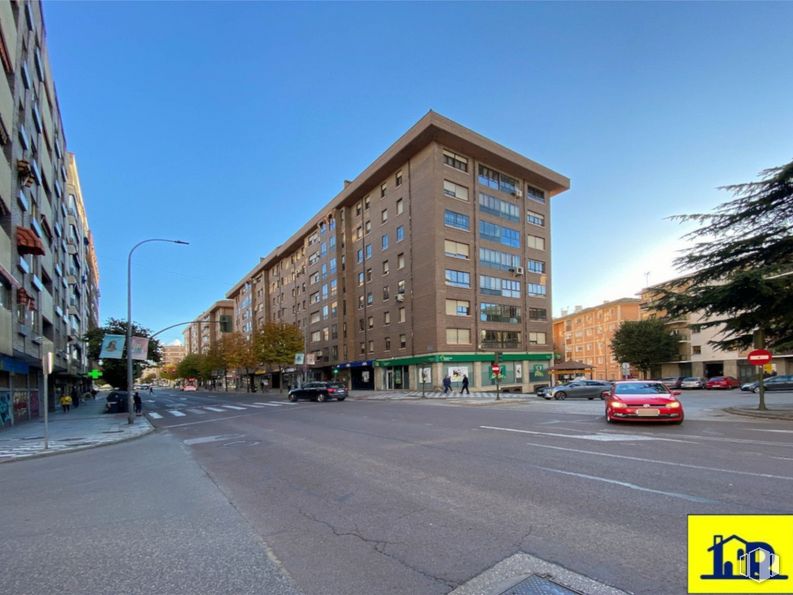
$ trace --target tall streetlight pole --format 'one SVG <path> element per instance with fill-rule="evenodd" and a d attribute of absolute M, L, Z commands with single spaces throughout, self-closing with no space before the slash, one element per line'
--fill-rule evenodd
<path fill-rule="evenodd" d="M 132 308 L 131 289 L 132 285 L 131 276 L 131 269 L 132 255 L 135 250 L 144 243 L 153 242 L 163 242 L 187 245 L 189 242 L 178 240 L 162 239 L 156 238 L 142 241 L 133 246 L 128 255 L 127 296 L 127 325 L 126 342 L 127 376 L 128 408 L 128 424 L 134 424 L 133 387 L 133 378 L 132 337 Z"/>

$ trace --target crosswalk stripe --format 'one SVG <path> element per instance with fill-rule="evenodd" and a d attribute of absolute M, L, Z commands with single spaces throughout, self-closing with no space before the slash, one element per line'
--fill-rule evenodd
<path fill-rule="evenodd" d="M 256 403 L 257 405 L 266 406 L 271 406 L 278 407 L 282 405 L 281 403 L 277 403 L 269 402 L 267 403 Z"/>
<path fill-rule="evenodd" d="M 263 406 L 262 404 L 250 403 L 248 403 L 247 406 L 249 407 L 258 408 L 262 408 Z"/>
<path fill-rule="evenodd" d="M 186 414 L 178 410 L 168 410 L 168 414 L 169 413 L 174 416 L 180 417 L 181 416 L 186 416 Z"/>
<path fill-rule="evenodd" d="M 148 412 L 148 416 L 155 419 L 162 419 L 163 416 L 157 413 L 153 412 Z"/>
<path fill-rule="evenodd" d="M 245 407 L 241 407 L 230 405 L 223 405 L 221 406 L 228 409 L 237 410 L 243 410 L 247 409 Z"/>
<path fill-rule="evenodd" d="M 200 410 L 202 409 L 192 408 L 188 408 L 188 411 L 201 415 L 206 414 L 206 411 Z"/>
<path fill-rule="evenodd" d="M 206 406 L 203 408 L 214 412 L 224 412 L 225 410 L 218 408 Z"/>

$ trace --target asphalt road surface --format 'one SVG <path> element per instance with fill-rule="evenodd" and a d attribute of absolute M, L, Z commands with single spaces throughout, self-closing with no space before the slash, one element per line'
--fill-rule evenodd
<path fill-rule="evenodd" d="M 267 555 L 257 556 L 259 576 L 282 589 L 296 588 L 308 594 L 448 593 L 513 554 L 524 552 L 633 593 L 686 593 L 686 516 L 691 513 L 790 513 L 793 481 L 793 423 L 731 416 L 720 411 L 721 403 L 754 402 L 755 396 L 734 393 L 684 395 L 688 416 L 684 425 L 606 425 L 600 401 L 538 401 L 477 406 L 429 401 L 361 401 L 290 404 L 279 394 L 233 395 L 157 391 L 152 398 L 144 397 L 144 411 L 158 428 L 156 434 L 125 445 L 7 466 L 46 465 L 65 458 L 77 469 L 92 467 L 120 452 L 163 450 L 166 468 L 132 457 L 110 475 L 153 477 L 134 492 L 143 501 L 150 489 L 162 503 L 167 482 L 159 475 L 199 468 L 206 475 L 194 477 L 186 492 L 173 493 L 174 501 L 213 501 L 234 529 L 221 532 L 228 540 L 235 567 L 254 539 Z M 158 533 L 154 540 L 179 541 L 179 534 L 166 535 L 175 516 L 206 537 L 225 526 L 204 507 L 191 505 L 158 514 L 144 528 Z M 194 570 L 193 548 L 204 558 L 211 544 L 191 539 L 176 546 L 185 557 L 181 571 L 189 575 Z M 224 589 L 193 592 L 272 592 L 264 581 L 259 589 L 247 590 L 249 576 L 236 577 Z M 148 592 L 169 593 L 169 582 L 153 587 Z M 109 488 L 102 484 L 88 487 L 93 494 Z M 4 468 L 0 481 L 12 479 Z"/>

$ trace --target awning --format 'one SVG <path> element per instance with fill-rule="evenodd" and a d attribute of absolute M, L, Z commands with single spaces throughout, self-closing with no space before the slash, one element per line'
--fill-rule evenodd
<path fill-rule="evenodd" d="M 22 286 L 17 289 L 17 300 L 20 305 L 24 305 L 30 310 L 35 310 L 35 298 L 29 294 L 27 292 Z"/>
<path fill-rule="evenodd" d="M 363 361 L 358 361 L 346 362 L 338 364 L 332 367 L 338 369 L 354 368 L 363 367 L 372 367 L 373 363 L 373 360 L 365 360 Z"/>
<path fill-rule="evenodd" d="M 17 246 L 19 254 L 25 254 L 44 255 L 45 252 L 43 244 L 33 231 L 29 228 L 17 226 Z"/>

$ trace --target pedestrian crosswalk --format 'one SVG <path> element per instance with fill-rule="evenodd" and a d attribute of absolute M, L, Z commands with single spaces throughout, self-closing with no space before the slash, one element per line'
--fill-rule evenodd
<path fill-rule="evenodd" d="M 183 409 L 179 408 L 167 409 L 162 412 L 151 411 L 147 411 L 146 414 L 150 419 L 157 420 L 166 418 L 167 416 L 178 417 L 185 417 L 190 414 L 201 415 L 205 415 L 209 412 L 220 413 L 229 413 L 237 411 L 244 411 L 250 409 L 262 409 L 266 407 L 278 407 L 295 405 L 298 403 L 288 402 L 260 402 L 248 403 L 244 405 L 236 405 L 216 404 L 213 406 L 201 406 L 185 408 Z"/>

